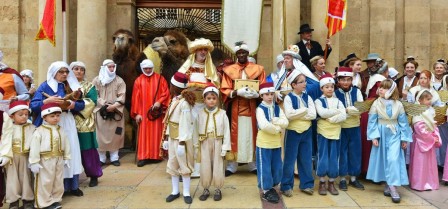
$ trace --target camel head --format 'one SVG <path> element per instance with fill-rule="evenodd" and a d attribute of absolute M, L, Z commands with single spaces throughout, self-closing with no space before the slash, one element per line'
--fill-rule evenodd
<path fill-rule="evenodd" d="M 182 59 L 186 59 L 187 58 L 189 54 L 188 49 L 188 43 L 189 41 L 183 33 L 174 30 L 170 30 L 165 33 L 163 37 L 158 37 L 154 38 L 151 44 L 152 49 L 156 51 L 160 54 L 161 58 L 168 54 L 170 54 L 174 56 Z"/>
<path fill-rule="evenodd" d="M 135 46 L 135 39 L 133 34 L 131 31 L 123 29 L 118 29 L 113 35 L 114 48 L 113 59 L 117 64 L 121 63 L 124 60 L 129 58 L 133 60 L 135 60 L 136 59 L 134 50 Z"/>

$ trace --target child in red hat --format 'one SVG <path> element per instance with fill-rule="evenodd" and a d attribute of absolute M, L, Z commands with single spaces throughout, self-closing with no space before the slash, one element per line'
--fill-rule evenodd
<path fill-rule="evenodd" d="M 256 117 L 258 126 L 258 130 L 256 144 L 256 158 L 258 186 L 263 192 L 262 198 L 267 201 L 273 203 L 279 203 L 280 198 L 274 187 L 280 184 L 282 176 L 282 165 L 281 152 L 282 129 L 284 129 L 288 126 L 289 122 L 281 108 L 275 103 L 275 89 L 272 82 L 268 82 L 260 85 L 260 89 L 259 93 L 263 101 L 261 103 L 256 110 Z"/>
<path fill-rule="evenodd" d="M 70 143 L 66 135 L 58 124 L 62 111 L 58 104 L 54 103 L 46 103 L 41 108 L 41 115 L 44 121 L 43 124 L 36 129 L 32 137 L 31 142 L 29 156 L 30 169 L 34 173 L 35 177 L 34 188 L 35 186 L 35 207 L 40 208 L 50 207 L 55 208 L 60 208 L 62 207 L 60 203 L 64 192 L 63 174 L 64 166 L 69 168 L 70 152 Z"/>
<path fill-rule="evenodd" d="M 8 114 L 11 119 L 5 122 L 4 130 L 2 136 L 2 145 L 0 150 L 1 160 L 0 166 L 5 167 L 8 180 L 6 183 L 6 202 L 10 204 L 9 208 L 19 208 L 19 199 L 22 199 L 23 203 L 24 209 L 32 209 L 33 207 L 34 194 L 32 188 L 31 173 L 28 167 L 28 157 L 31 137 L 35 129 L 35 127 L 28 119 L 30 112 L 28 105 L 25 101 L 15 101 L 11 103 L 10 102 Z"/>

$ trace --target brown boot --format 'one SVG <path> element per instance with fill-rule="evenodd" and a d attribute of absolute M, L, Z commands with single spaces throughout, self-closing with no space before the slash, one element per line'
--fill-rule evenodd
<path fill-rule="evenodd" d="M 327 193 L 326 182 L 319 182 L 319 186 L 318 193 L 321 195 L 326 195 Z"/>
<path fill-rule="evenodd" d="M 334 181 L 332 182 L 328 182 L 328 191 L 333 195 L 338 195 L 339 193 L 337 189 L 336 189 L 334 185 Z"/>

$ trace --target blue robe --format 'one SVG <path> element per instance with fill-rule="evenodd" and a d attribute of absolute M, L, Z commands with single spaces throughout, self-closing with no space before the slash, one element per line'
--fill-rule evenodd
<path fill-rule="evenodd" d="M 58 83 L 58 89 L 55 93 L 47 83 L 46 81 L 39 86 L 34 95 L 30 103 L 30 107 L 32 111 L 33 112 L 37 114 L 37 115 L 33 123 L 36 127 L 40 126 L 42 124 L 43 120 L 41 116 L 41 108 L 43 105 L 43 101 L 47 98 L 41 93 L 44 92 L 50 96 L 54 95 L 57 95 L 63 98 L 66 94 L 64 88 L 64 84 L 62 83 Z M 83 100 L 79 100 L 75 102 L 75 108 L 69 111 L 78 111 L 78 112 L 84 109 L 85 105 Z"/>
<path fill-rule="evenodd" d="M 386 181 L 388 185 L 395 186 L 408 185 L 409 183 L 405 162 L 405 154 L 401 146 L 401 142 L 412 142 L 412 131 L 409 125 L 407 117 L 404 111 L 403 105 L 398 101 L 389 100 L 387 101 L 380 98 L 375 101 L 370 110 L 367 129 L 367 136 L 368 140 L 379 139 L 379 147 L 372 146 L 368 170 L 366 178 L 377 182 Z M 387 118 L 378 112 L 385 107 L 385 111 L 390 118 Z M 391 124 L 387 125 L 379 120 L 390 120 Z M 392 109 L 399 111 L 398 113 L 394 113 Z M 395 128 L 395 133 L 393 132 L 391 128 Z M 387 104 L 380 104 L 384 102 Z"/>

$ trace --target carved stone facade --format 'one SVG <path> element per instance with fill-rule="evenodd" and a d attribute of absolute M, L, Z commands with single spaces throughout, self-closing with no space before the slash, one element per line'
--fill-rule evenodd
<path fill-rule="evenodd" d="M 368 53 L 374 52 L 378 53 L 389 62 L 390 66 L 402 71 L 403 60 L 408 56 L 413 55 L 420 64 L 420 69 L 430 69 L 433 62 L 439 58 L 448 59 L 448 42 L 447 38 L 448 24 L 448 5 L 445 0 L 350 0 L 348 4 L 348 16 L 347 25 L 345 29 L 331 38 L 333 50 L 328 60 L 327 69 L 331 71 L 337 66 L 338 61 L 342 59 L 348 54 L 354 52 L 361 58 L 365 58 Z M 67 0 L 67 30 L 68 62 L 76 60 L 84 61 L 87 66 L 87 78 L 92 79 L 96 76 L 102 61 L 111 56 L 113 49 L 111 36 L 119 27 L 136 31 L 136 7 L 140 0 Z M 56 48 L 46 41 L 34 41 L 37 32 L 46 0 L 1 0 L 0 5 L 0 49 L 5 54 L 4 61 L 12 67 L 21 70 L 28 68 L 35 71 L 37 82 L 43 82 L 46 78 L 46 72 L 50 63 L 57 60 L 62 60 L 62 14 L 57 12 Z M 324 22 L 326 10 L 326 0 L 264 0 L 260 45 L 257 61 L 271 71 L 274 67 L 275 56 L 282 51 L 287 45 L 295 43 L 300 39 L 297 33 L 300 25 L 309 22 L 314 30 L 313 39 L 323 43 L 327 32 Z M 171 5 L 187 5 L 195 1 L 175 1 L 146 0 L 145 2 Z M 218 4 L 216 0 L 209 1 L 197 0 L 203 4 L 210 1 L 215 8 Z M 57 0 L 57 11 L 61 11 L 61 1 Z"/>

